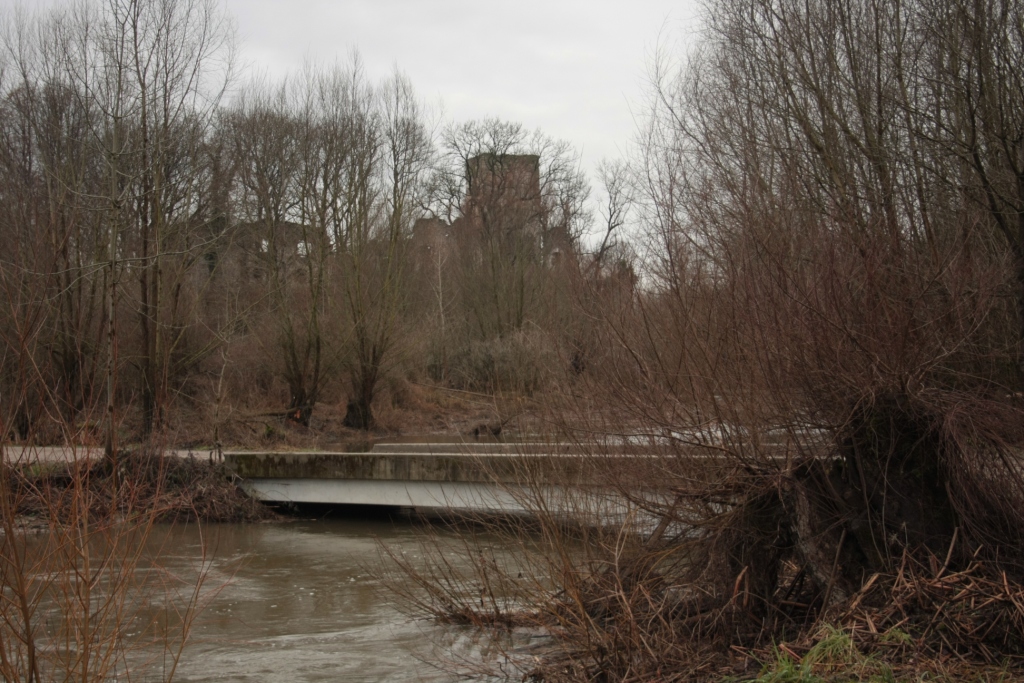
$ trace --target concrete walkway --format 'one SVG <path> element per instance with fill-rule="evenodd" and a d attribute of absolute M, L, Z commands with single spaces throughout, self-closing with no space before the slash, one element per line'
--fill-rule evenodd
<path fill-rule="evenodd" d="M 7 445 L 2 448 L 3 461 L 10 464 L 52 463 L 63 462 L 72 462 L 90 459 L 98 459 L 104 456 L 104 447 L 56 447 L 52 446 L 34 447 Z M 175 457 L 185 458 L 192 457 L 205 460 L 217 455 L 215 451 L 208 449 L 173 449 L 165 451 L 165 455 Z"/>

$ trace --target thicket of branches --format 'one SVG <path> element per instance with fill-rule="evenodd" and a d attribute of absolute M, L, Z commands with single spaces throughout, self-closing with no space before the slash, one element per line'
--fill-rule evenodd
<path fill-rule="evenodd" d="M 164 508 L 160 494 L 164 479 L 140 470 L 155 469 L 156 457 L 127 463 L 125 477 L 112 477 L 109 465 L 92 462 L 80 452 L 70 452 L 66 462 L 40 463 L 33 458 L 4 448 L 0 472 L 0 576 L 4 599 L 0 603 L 0 675 L 4 680 L 31 683 L 63 680 L 97 682 L 142 675 L 160 681 L 172 680 L 196 616 L 216 587 L 204 586 L 210 566 L 205 550 L 195 558 L 192 570 L 175 575 L 160 565 L 161 540 L 153 535 L 154 524 L 164 514 L 177 512 L 174 500 Z"/>
<path fill-rule="evenodd" d="M 533 377 L 526 389 L 542 385 L 547 368 L 533 360 L 535 349 L 554 366 L 561 351 L 556 322 L 568 302 L 541 236 L 559 229 L 574 250 L 587 223 L 583 204 L 589 189 L 570 146 L 497 120 L 441 125 L 431 120 L 404 75 L 370 80 L 356 56 L 346 64 L 308 67 L 277 84 L 234 73 L 231 24 L 213 0 L 66 3 L 47 13 L 14 12 L 4 17 L 0 55 L 0 286 L 3 290 L 1 389 L 7 397 L 0 420 L 5 436 L 39 443 L 106 441 L 113 452 L 119 431 L 133 439 L 179 427 L 184 439 L 215 440 L 228 417 L 255 415 L 309 426 L 317 404 L 345 405 L 343 423 L 358 430 L 375 427 L 374 405 L 383 385 L 396 378 L 436 376 L 461 387 L 520 388 L 520 365 Z M 467 214 L 471 159 L 482 155 L 497 159 L 525 154 L 539 155 L 540 189 L 527 220 L 507 220 L 494 210 L 484 238 L 432 251 L 411 249 L 415 220 L 433 217 L 449 223 Z"/>
<path fill-rule="evenodd" d="M 567 386 L 556 413 L 564 434 L 594 456 L 589 486 L 563 500 L 535 486 L 524 504 L 539 511 L 541 537 L 514 531 L 523 552 L 510 561 L 481 556 L 468 573 L 439 562 L 444 580 L 426 579 L 418 607 L 478 624 L 535 624 L 554 637 L 547 647 L 516 660 L 534 680 L 691 680 L 734 674 L 781 642 L 780 657 L 809 652 L 829 622 L 847 630 L 856 645 L 897 663 L 1020 665 L 1024 522 L 1022 362 L 1024 274 L 1024 4 L 1011 0 L 932 2 L 742 0 L 706 4 L 701 38 L 684 60 L 659 59 L 628 193 L 644 230 L 644 284 L 630 294 L 585 287 L 581 310 L 597 311 L 602 324 L 590 329 L 588 370 Z M 629 446 L 659 457 L 607 459 Z M 497 587 L 477 606 L 478 587 Z M 566 524 L 583 514 L 588 525 Z"/>

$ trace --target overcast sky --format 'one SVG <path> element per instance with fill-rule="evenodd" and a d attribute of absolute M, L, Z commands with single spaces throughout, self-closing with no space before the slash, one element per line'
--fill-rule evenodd
<path fill-rule="evenodd" d="M 569 140 L 582 152 L 584 169 L 590 170 L 601 158 L 618 156 L 632 136 L 635 125 L 631 111 L 640 107 L 649 56 L 660 41 L 679 45 L 693 29 L 694 0 L 526 0 L 493 2 L 480 0 L 224 0 L 238 27 L 242 60 L 275 76 L 299 68 L 306 58 L 322 61 L 344 60 L 357 48 L 371 76 L 385 76 L 396 66 L 407 74 L 423 100 L 435 107 L 442 103 L 447 117 L 457 121 L 494 116 L 544 130 L 551 137 Z"/>
<path fill-rule="evenodd" d="M 358 50 L 371 77 L 385 77 L 396 67 L 408 76 L 422 99 L 448 120 L 461 121 L 495 116 L 573 143 L 582 155 L 583 168 L 590 173 L 600 159 L 620 156 L 635 133 L 633 113 L 642 110 L 647 71 L 653 51 L 660 45 L 675 52 L 685 48 L 696 27 L 697 0 L 294 0 L 220 0 L 237 26 L 241 61 L 246 67 L 276 77 L 301 68 L 305 59 L 322 62 L 347 61 L 353 50 Z M 0 9 L 19 5 L 39 9 L 61 4 L 63 0 L 0 0 Z"/>

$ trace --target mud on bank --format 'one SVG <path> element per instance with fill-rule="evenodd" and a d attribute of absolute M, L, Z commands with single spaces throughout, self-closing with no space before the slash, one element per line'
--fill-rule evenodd
<path fill-rule="evenodd" d="M 171 457 L 140 449 L 121 452 L 115 463 L 106 459 L 85 459 L 73 462 L 14 464 L 4 466 L 2 488 L 9 502 L 9 509 L 17 515 L 42 519 L 65 516 L 73 506 L 86 505 L 90 513 L 102 516 L 113 512 L 150 511 L 157 522 L 194 520 L 204 522 L 256 522 L 277 519 L 276 512 L 247 495 L 237 484 L 237 479 L 222 464 L 192 457 Z"/>

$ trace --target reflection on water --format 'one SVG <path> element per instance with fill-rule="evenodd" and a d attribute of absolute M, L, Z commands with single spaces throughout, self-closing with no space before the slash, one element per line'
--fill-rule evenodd
<path fill-rule="evenodd" d="M 424 660 L 433 660 L 431 648 L 440 627 L 410 620 L 381 598 L 372 568 L 378 560 L 375 538 L 415 551 L 414 529 L 408 524 L 385 519 L 347 519 L 304 521 L 270 525 L 223 525 L 171 527 L 157 530 L 152 541 L 162 546 L 162 564 L 175 573 L 190 574 L 205 540 L 213 564 L 205 589 L 221 587 L 197 619 L 174 680 L 184 682 L 215 681 L 277 682 L 314 681 L 443 681 L 449 678 Z"/>

